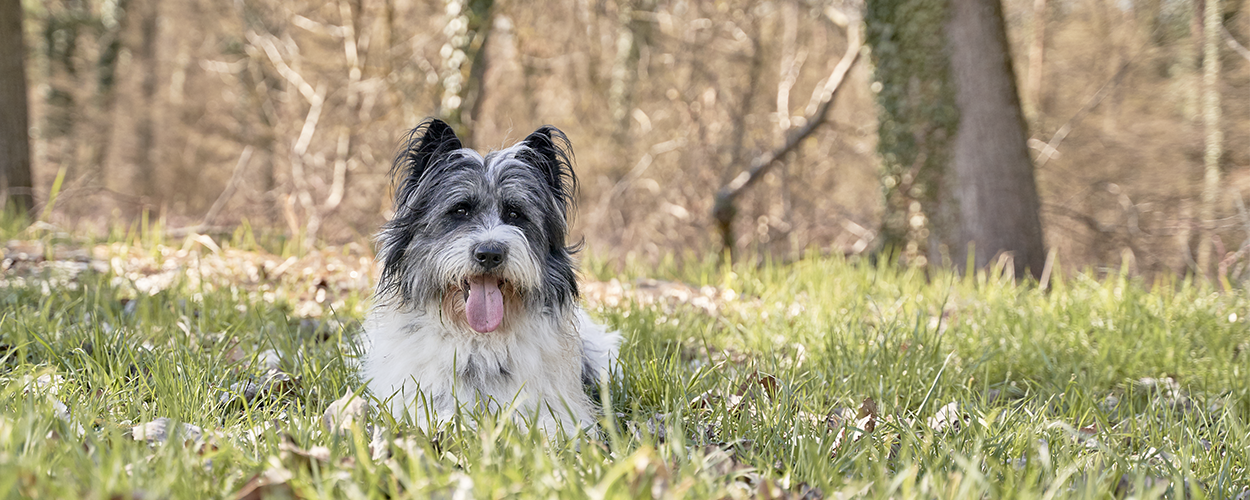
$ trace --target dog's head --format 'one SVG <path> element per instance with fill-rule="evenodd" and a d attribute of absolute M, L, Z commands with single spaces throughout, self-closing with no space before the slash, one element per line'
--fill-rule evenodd
<path fill-rule="evenodd" d="M 565 243 L 576 183 L 568 140 L 556 127 L 542 127 L 512 147 L 484 155 L 465 147 L 448 124 L 432 118 L 411 131 L 391 171 L 397 182 L 394 217 L 384 225 L 378 236 L 378 257 L 383 267 L 378 288 L 379 298 L 412 308 L 441 309 L 445 319 L 485 334 L 508 324 L 510 319 L 524 312 L 557 313 L 572 305 L 578 294 L 572 255 L 577 250 Z"/>

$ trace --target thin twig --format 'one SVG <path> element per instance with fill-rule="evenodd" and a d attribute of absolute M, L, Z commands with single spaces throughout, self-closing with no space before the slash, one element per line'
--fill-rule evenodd
<path fill-rule="evenodd" d="M 243 177 L 243 172 L 245 171 L 253 152 L 253 148 L 249 145 L 244 148 L 240 155 L 239 159 L 225 188 L 221 194 L 206 213 L 199 226 L 209 226 L 235 192 Z"/>
<path fill-rule="evenodd" d="M 1250 61 L 1250 49 L 1248 49 L 1237 41 L 1225 27 L 1221 26 L 1222 33 L 1226 40 L 1226 44 L 1242 57 L 1249 61 Z"/>
<path fill-rule="evenodd" d="M 1045 166 L 1048 162 L 1057 152 L 1058 147 L 1076 125 L 1109 94 L 1112 89 L 1120 83 L 1134 60 L 1130 59 L 1122 65 L 1115 75 L 1098 90 L 1095 94 L 1091 96 L 1077 112 L 1057 130 L 1050 140 L 1041 149 L 1035 168 L 1039 169 Z"/>
<path fill-rule="evenodd" d="M 196 225 L 170 229 L 166 231 L 167 235 L 175 237 L 185 236 L 194 233 L 200 233 L 215 228 L 220 230 L 221 226 L 211 226 L 212 222 L 237 190 L 253 152 L 253 148 L 249 145 L 244 148 L 223 191 L 208 210 L 201 221 Z"/>

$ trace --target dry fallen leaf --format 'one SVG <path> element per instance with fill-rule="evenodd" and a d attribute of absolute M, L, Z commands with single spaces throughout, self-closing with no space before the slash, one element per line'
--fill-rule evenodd
<path fill-rule="evenodd" d="M 349 432 L 357 420 L 362 419 L 368 408 L 367 403 L 363 397 L 347 389 L 344 395 L 330 404 L 323 415 L 322 422 L 329 431 L 342 434 Z"/>
<path fill-rule="evenodd" d="M 779 381 L 772 375 L 760 372 L 757 370 L 749 374 L 744 382 L 740 384 L 735 394 L 741 397 L 745 397 L 753 393 L 757 387 L 762 388 L 765 394 L 771 399 L 775 399 L 781 385 Z"/>
<path fill-rule="evenodd" d="M 281 443 L 279 443 L 279 451 L 284 462 L 288 462 L 290 458 L 298 458 L 301 465 L 308 465 L 314 462 L 325 463 L 329 462 L 331 455 L 330 449 L 324 446 L 316 445 L 305 449 L 297 445 L 294 440 L 290 435 L 284 435 Z"/>
<path fill-rule="evenodd" d="M 235 494 L 235 500 L 263 500 L 269 498 L 302 498 L 287 482 L 293 477 L 292 473 L 284 468 L 271 457 L 271 467 L 262 473 L 254 476 Z"/>
<path fill-rule="evenodd" d="M 878 406 L 872 398 L 868 397 L 863 400 L 860 408 L 856 414 L 853 425 L 846 425 L 846 419 L 837 419 L 840 430 L 831 447 L 831 454 L 836 454 L 847 441 L 854 442 L 859 440 L 865 435 L 875 430 L 878 416 Z M 836 422 L 831 417 L 828 422 Z"/>
<path fill-rule="evenodd" d="M 134 426 L 131 430 L 132 437 L 137 441 L 146 441 L 150 444 L 164 442 L 170 438 L 173 430 L 170 428 L 173 421 L 166 417 L 161 417 L 152 421 Z M 178 435 L 186 441 L 197 441 L 203 437 L 203 432 L 200 427 L 183 422 L 178 429 Z"/>
<path fill-rule="evenodd" d="M 258 397 L 277 397 L 295 390 L 299 385 L 299 379 L 277 369 L 269 369 L 259 382 L 248 380 L 232 384 L 219 398 L 218 405 L 226 405 L 241 397 L 244 401 L 251 402 Z"/>

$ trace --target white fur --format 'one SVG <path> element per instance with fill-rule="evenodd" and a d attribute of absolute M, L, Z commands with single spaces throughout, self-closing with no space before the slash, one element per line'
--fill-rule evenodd
<path fill-rule="evenodd" d="M 473 332 L 441 318 L 439 310 L 402 311 L 380 304 L 371 313 L 365 323 L 365 354 L 361 373 L 374 395 L 389 402 L 390 410 L 398 419 L 407 411 L 423 430 L 444 422 L 459 410 L 470 411 L 480 408 L 497 411 L 516 403 L 516 417 L 526 420 L 537 415 L 537 424 L 550 435 L 560 428 L 570 434 L 596 423 L 596 407 L 585 395 L 582 382 L 583 356 L 598 373 L 609 371 L 616 358 L 621 336 L 593 322 L 580 307 L 558 317 L 533 311 L 525 311 L 522 318 L 513 318 L 511 328 L 486 334 Z M 484 365 L 507 364 L 511 376 L 482 376 L 471 380 L 461 376 L 456 363 L 478 355 Z"/>

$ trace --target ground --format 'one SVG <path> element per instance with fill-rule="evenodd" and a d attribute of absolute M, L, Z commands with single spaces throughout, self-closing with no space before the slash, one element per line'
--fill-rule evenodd
<path fill-rule="evenodd" d="M 76 241 L 47 229 L 20 233 L 4 246 L 0 291 L 0 493 L 31 498 L 423 498 L 427 497 L 702 498 L 964 498 L 1105 497 L 1244 498 L 1250 495 L 1250 381 L 1247 377 L 1250 303 L 1242 293 L 1176 279 L 1146 284 L 1120 272 L 1057 272 L 1044 288 L 1031 281 L 1015 283 L 993 270 L 962 277 L 816 255 L 786 264 L 617 266 L 586 256 L 583 296 L 592 315 L 623 332 L 622 374 L 594 394 L 606 407 L 598 436 L 549 437 L 522 430 L 496 415 L 464 415 L 428 435 L 359 396 L 355 343 L 374 272 L 366 245 L 301 251 L 248 239 L 195 236 L 174 241 L 119 234 L 102 244 Z"/>

